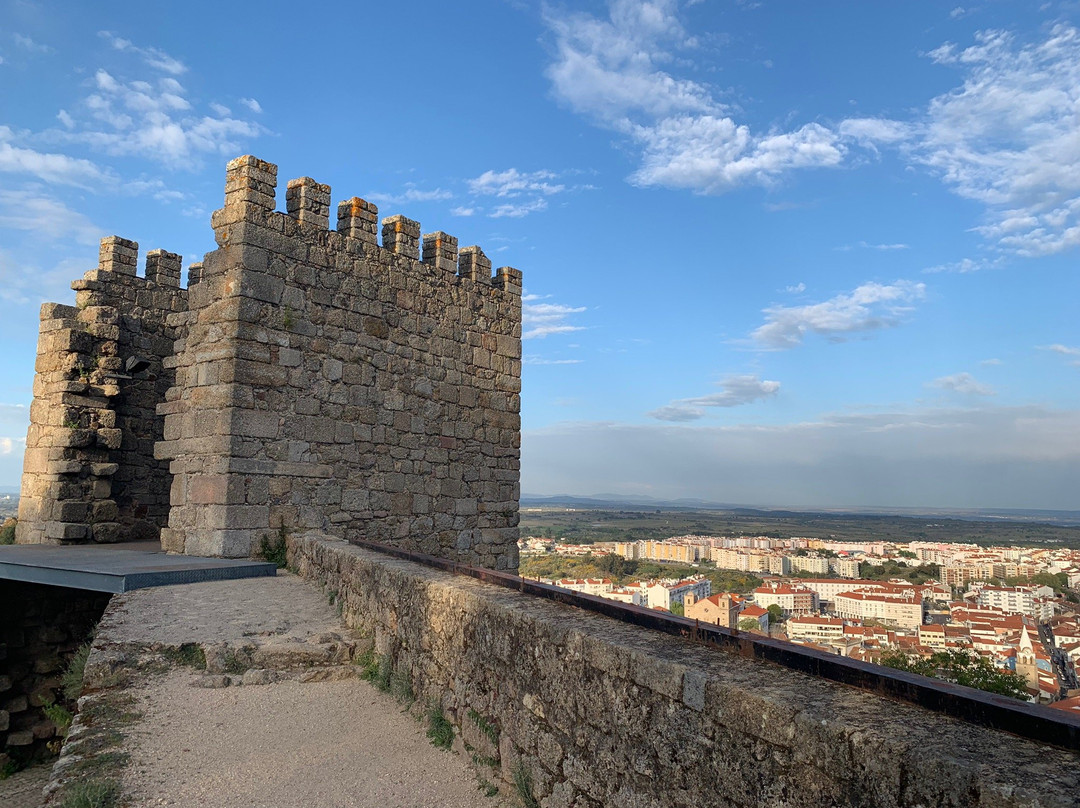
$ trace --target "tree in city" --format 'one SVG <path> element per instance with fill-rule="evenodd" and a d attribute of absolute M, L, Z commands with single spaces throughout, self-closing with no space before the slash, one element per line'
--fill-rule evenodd
<path fill-rule="evenodd" d="M 770 604 L 767 608 L 767 613 L 768 611 L 770 625 L 777 623 L 783 618 L 783 609 L 777 604 Z"/>
<path fill-rule="evenodd" d="M 961 650 L 936 652 L 927 658 L 912 659 L 905 653 L 899 650 L 886 652 L 880 659 L 880 664 L 892 668 L 936 678 L 962 685 L 1023 700 L 1028 700 L 1026 681 L 1023 676 L 1013 672 L 999 670 L 990 662 L 981 656 Z"/>
<path fill-rule="evenodd" d="M 738 625 L 739 630 L 744 631 L 756 631 L 760 629 L 760 625 L 757 619 L 747 617 L 749 618 L 743 618 L 739 620 Z"/>

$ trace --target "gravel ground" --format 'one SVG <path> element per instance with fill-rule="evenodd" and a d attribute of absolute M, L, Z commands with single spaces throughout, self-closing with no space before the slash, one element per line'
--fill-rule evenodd
<path fill-rule="evenodd" d="M 191 687 L 192 673 L 176 672 L 151 684 L 142 695 L 144 719 L 132 733 L 132 756 L 123 787 L 132 807 L 184 805 L 205 808 L 282 808 L 305 805 L 327 808 L 393 808 L 409 806 L 438 806 L 468 808 L 499 803 L 480 794 L 476 778 L 459 755 L 434 747 L 426 737 L 424 727 L 390 698 L 361 680 L 313 683 L 281 682 L 270 686 L 205 689 Z"/>
<path fill-rule="evenodd" d="M 131 755 L 122 775 L 123 805 L 138 808 L 153 806 L 196 806 L 200 808 L 335 808 L 441 806 L 448 808 L 495 808 L 512 804 L 506 790 L 494 799 L 485 796 L 465 755 L 433 747 L 422 724 L 392 698 L 355 676 L 356 667 L 317 655 L 326 649 L 339 648 L 352 637 L 324 592 L 290 574 L 271 578 L 195 584 L 134 591 L 115 600 L 98 629 L 102 649 L 116 643 L 175 647 L 188 642 L 234 648 L 253 644 L 263 649 L 261 683 L 240 684 L 243 676 L 212 675 L 178 665 L 166 674 L 137 673 L 127 692 L 136 698 L 141 718 L 123 728 L 122 749 Z M 0 808 L 24 808 L 1 797 Z"/>
<path fill-rule="evenodd" d="M 52 761 L 47 763 L 36 765 L 17 773 L 6 779 L 0 781 L 0 805 L 4 808 L 40 808 L 44 802 L 43 789 L 49 778 L 52 766 Z"/>

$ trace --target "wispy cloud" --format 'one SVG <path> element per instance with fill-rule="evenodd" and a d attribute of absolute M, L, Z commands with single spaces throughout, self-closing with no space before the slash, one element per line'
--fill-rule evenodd
<path fill-rule="evenodd" d="M 990 396 L 995 395 L 995 391 L 990 386 L 978 381 L 969 373 L 963 372 L 937 378 L 927 384 L 929 386 L 966 395 L 983 396 Z"/>
<path fill-rule="evenodd" d="M 536 356 L 525 356 L 523 359 L 523 364 L 530 365 L 567 365 L 580 364 L 585 361 L 581 359 L 555 359 Z"/>
<path fill-rule="evenodd" d="M 1070 25 L 1058 24 L 1043 41 L 1022 44 L 1006 31 L 990 30 L 977 34 L 973 45 L 965 48 L 949 42 L 928 54 L 936 63 L 963 71 L 962 85 L 930 101 L 924 133 L 912 151 L 915 160 L 935 171 L 957 195 L 984 204 L 987 222 L 977 230 L 1002 250 L 1026 256 L 1052 254 L 1080 244 L 1080 148 L 1076 135 L 1080 120 L 1080 31 Z"/>
<path fill-rule="evenodd" d="M 518 203 L 507 203 L 499 205 L 488 214 L 492 218 L 521 218 L 531 213 L 541 211 L 547 208 L 548 203 L 546 199 L 540 198 L 526 202 Z"/>
<path fill-rule="evenodd" d="M 671 422 L 687 422 L 697 420 L 705 416 L 707 408 L 730 408 L 773 397 L 778 394 L 781 386 L 778 381 L 762 380 L 757 375 L 731 375 L 719 382 L 720 392 L 697 397 L 676 400 L 667 405 L 646 413 L 651 417 L 659 420 Z"/>
<path fill-rule="evenodd" d="M 147 65 L 153 68 L 172 75 L 181 75 L 187 71 L 187 67 L 180 61 L 172 57 L 160 49 L 153 47 L 140 47 L 128 40 L 120 37 L 110 31 L 101 31 L 97 34 L 109 43 L 115 50 L 132 52 L 140 56 Z"/>
<path fill-rule="evenodd" d="M 71 240 L 84 245 L 96 245 L 105 232 L 90 221 L 86 215 L 70 208 L 62 201 L 33 190 L 0 190 L 0 227 L 31 233 L 36 236 L 59 240 Z"/>
<path fill-rule="evenodd" d="M 567 321 L 571 316 L 586 311 L 584 306 L 577 307 L 554 303 L 538 302 L 544 299 L 534 294 L 526 294 L 523 298 L 523 328 L 522 339 L 535 339 L 557 334 L 568 333 L 584 330 L 584 326 L 575 325 Z"/>
<path fill-rule="evenodd" d="M 1070 358 L 1069 364 L 1073 366 L 1080 367 L 1080 347 L 1067 346 L 1059 343 L 1043 346 L 1037 346 L 1041 350 L 1048 351 L 1054 353 Z"/>
<path fill-rule="evenodd" d="M 550 182 L 556 178 L 555 173 L 549 170 L 541 170 L 533 172 L 520 172 L 515 167 L 499 172 L 488 170 L 478 177 L 468 180 L 469 191 L 476 195 L 493 195 L 497 197 L 514 197 L 526 194 L 535 194 L 552 195 L 565 190 L 566 185 Z"/>
<path fill-rule="evenodd" d="M 89 160 L 71 157 L 60 153 L 48 153 L 13 145 L 10 141 L 15 137 L 9 127 L 0 125 L 0 172 L 29 175 L 50 183 L 70 185 L 87 188 L 96 183 L 113 180 L 111 173 L 101 168 Z"/>
<path fill-rule="evenodd" d="M 807 287 L 806 287 L 805 283 L 801 282 L 800 283 L 793 285 L 786 286 L 784 291 L 791 294 L 799 294 L 805 291 Z"/>
<path fill-rule="evenodd" d="M 841 340 L 854 333 L 894 326 L 913 309 L 913 304 L 925 298 L 925 284 L 899 280 L 892 284 L 868 283 L 861 285 L 849 293 L 843 293 L 823 302 L 799 306 L 776 306 L 765 309 L 766 322 L 752 332 L 751 338 L 760 346 L 771 349 L 786 349 L 800 345 L 810 332 L 834 340 Z"/>
<path fill-rule="evenodd" d="M 46 130 L 34 136 L 41 142 L 53 144 L 80 144 L 113 156 L 141 156 L 172 168 L 200 168 L 203 155 L 230 155 L 241 149 L 244 142 L 267 131 L 259 124 L 233 115 L 226 106 L 208 101 L 206 111 L 200 111 L 188 96 L 187 90 L 175 77 L 187 71 L 186 66 L 156 48 L 138 46 L 107 31 L 100 34 L 117 51 L 135 54 L 158 75 L 129 80 L 100 67 L 87 82 L 87 93 L 78 103 L 63 110 L 57 116 L 63 128 Z"/>
<path fill-rule="evenodd" d="M 252 112 L 256 114 L 262 113 L 263 109 L 260 103 L 255 98 L 239 98 L 240 103 L 246 107 Z"/>
<path fill-rule="evenodd" d="M 396 204 L 419 203 L 442 201 L 453 198 L 453 192 L 441 188 L 429 189 L 422 189 L 412 185 L 407 185 L 403 191 L 396 193 L 373 192 L 366 195 L 367 199 L 378 204 Z"/>
<path fill-rule="evenodd" d="M 909 249 L 910 245 L 903 243 L 882 243 L 874 244 L 863 241 L 856 242 L 858 243 L 845 245 L 835 248 L 839 251 L 850 251 L 856 249 L 869 249 L 881 251 L 896 251 Z"/>
<path fill-rule="evenodd" d="M 988 358 L 979 362 L 980 365 L 985 366 L 999 366 L 1003 364 L 1002 360 L 995 358 Z"/>
<path fill-rule="evenodd" d="M 30 53 L 47 54 L 52 53 L 54 49 L 52 47 L 37 42 L 28 36 L 16 33 L 12 37 L 17 47 Z"/>

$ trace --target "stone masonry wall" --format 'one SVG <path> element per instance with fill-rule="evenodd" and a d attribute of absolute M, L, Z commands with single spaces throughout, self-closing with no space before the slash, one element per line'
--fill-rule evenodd
<path fill-rule="evenodd" d="M 163 420 L 155 408 L 172 384 L 172 372 L 163 368 L 163 359 L 171 354 L 177 332 L 165 322 L 168 315 L 186 309 L 186 291 L 180 288 L 181 256 L 158 250 L 147 253 L 145 277 L 136 276 L 137 243 L 114 236 L 101 241 L 99 266 L 74 283 L 76 307 L 48 303 L 42 307 L 33 401 L 25 454 L 16 541 L 20 543 L 82 543 L 156 538 L 167 519 L 171 481 L 167 464 L 153 457 L 153 445 L 162 436 Z"/>
<path fill-rule="evenodd" d="M 506 783 L 526 787 L 543 808 L 575 806 L 793 808 L 873 806 L 883 808 L 1061 808 L 1080 805 L 1080 755 L 969 724 L 802 673 L 693 644 L 559 604 L 388 557 L 315 534 L 289 537 L 289 561 L 303 576 L 329 588 L 349 624 L 373 637 L 375 650 L 399 682 L 404 677 L 418 697 L 439 705 L 480 760 L 494 763 Z"/>
<path fill-rule="evenodd" d="M 78 647 L 88 640 L 91 631 L 102 615 L 110 599 L 108 594 L 0 580 L 0 769 L 12 757 L 19 763 L 50 752 L 47 746 L 56 739 L 57 727 L 42 711 L 44 704 L 65 702 L 61 690 L 61 675 Z"/>
<path fill-rule="evenodd" d="M 457 239 L 442 232 L 421 235 L 419 223 L 398 215 L 382 221 L 382 247 L 378 243 L 376 206 L 356 197 L 337 206 L 337 230 L 329 230 L 330 188 L 307 177 L 288 182 L 285 213 L 275 211 L 276 166 L 251 156 L 233 160 L 227 168 L 225 206 L 212 217 L 218 249 L 208 254 L 189 285 L 189 310 L 168 320 L 181 330 L 173 360 L 177 380 L 157 412 L 165 416 L 164 438 L 156 455 L 172 462 L 172 508 L 162 544 L 171 551 L 202 555 L 247 556 L 257 551 L 264 536 L 312 528 L 342 537 L 378 540 L 494 568 L 517 568 L 520 428 L 521 272 L 507 267 L 495 272 L 480 247 L 458 248 Z"/>

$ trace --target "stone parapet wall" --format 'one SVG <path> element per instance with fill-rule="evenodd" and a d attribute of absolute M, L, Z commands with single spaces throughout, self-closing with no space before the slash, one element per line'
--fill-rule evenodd
<path fill-rule="evenodd" d="M 1080 755 L 965 723 L 784 668 L 706 648 L 527 595 L 384 556 L 317 534 L 289 537 L 289 562 L 305 577 L 329 587 L 349 624 L 373 636 L 376 652 L 421 696 L 439 705 L 479 756 L 495 758 L 507 783 L 526 782 L 543 808 L 716 806 L 808 808 L 822 806 L 1057 808 L 1080 805 Z"/>
<path fill-rule="evenodd" d="M 520 455 L 521 273 L 507 266 L 494 272 L 480 247 L 458 248 L 457 239 L 443 232 L 422 234 L 419 223 L 400 215 L 382 221 L 382 246 L 377 245 L 378 210 L 373 204 L 354 197 L 337 206 L 337 230 L 330 230 L 330 187 L 307 177 L 288 182 L 285 213 L 275 211 L 277 166 L 244 156 L 228 164 L 224 207 L 212 216 L 218 246 L 189 283 L 189 309 L 168 321 L 180 330 L 175 355 L 165 365 L 175 371 L 175 384 L 157 410 L 166 419 L 157 457 L 172 462 L 172 508 L 162 544 L 171 551 L 202 555 L 249 556 L 264 538 L 295 530 L 318 530 L 345 538 L 372 539 L 492 568 L 516 569 Z"/>
<path fill-rule="evenodd" d="M 16 541 L 20 543 L 83 543 L 156 538 L 167 519 L 171 481 L 167 463 L 153 459 L 153 445 L 162 436 L 163 421 L 155 409 L 172 383 L 172 373 L 163 369 L 163 360 L 172 353 L 176 334 L 165 318 L 186 308 L 186 291 L 180 288 L 180 256 L 158 250 L 147 254 L 145 276 L 136 276 L 138 244 L 115 236 L 101 241 L 99 266 L 71 285 L 76 291 L 76 307 L 48 303 L 42 307 L 33 401 L 27 438 Z"/>

